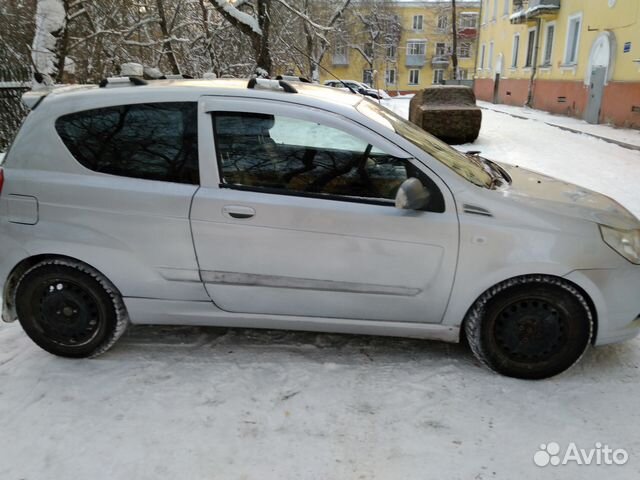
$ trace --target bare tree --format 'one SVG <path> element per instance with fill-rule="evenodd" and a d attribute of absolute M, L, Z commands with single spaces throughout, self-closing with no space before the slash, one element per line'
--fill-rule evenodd
<path fill-rule="evenodd" d="M 362 0 L 352 12 L 352 17 L 351 21 L 355 23 L 354 33 L 349 46 L 359 53 L 368 64 L 371 77 L 367 83 L 373 83 L 373 71 L 389 57 L 388 53 L 396 50 L 401 34 L 401 23 L 389 0 Z"/>

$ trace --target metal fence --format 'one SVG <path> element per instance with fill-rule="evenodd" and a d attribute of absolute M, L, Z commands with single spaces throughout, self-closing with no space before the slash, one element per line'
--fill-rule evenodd
<path fill-rule="evenodd" d="M 5 151 L 16 133 L 28 111 L 21 101 L 22 95 L 30 89 L 30 72 L 28 68 L 13 65 L 0 67 L 0 152 Z"/>

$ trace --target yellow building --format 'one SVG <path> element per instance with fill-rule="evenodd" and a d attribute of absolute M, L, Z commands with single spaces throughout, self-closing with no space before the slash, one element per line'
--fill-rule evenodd
<path fill-rule="evenodd" d="M 478 98 L 494 102 L 521 106 L 527 104 L 535 108 L 583 118 L 592 123 L 606 122 L 622 126 L 640 127 L 640 0 L 483 0 L 482 5 L 475 89 Z"/>
<path fill-rule="evenodd" d="M 391 94 L 410 93 L 454 78 L 452 55 L 453 48 L 452 1 L 407 1 L 387 2 L 373 9 L 367 2 L 353 5 L 345 18 L 341 31 L 332 38 L 332 49 L 324 57 L 323 66 L 341 79 L 349 79 L 367 83 L 376 88 L 387 90 Z M 480 0 L 457 0 L 457 35 L 458 79 L 471 80 L 475 69 L 477 26 L 480 7 Z M 322 69 L 321 82 L 335 79 Z"/>

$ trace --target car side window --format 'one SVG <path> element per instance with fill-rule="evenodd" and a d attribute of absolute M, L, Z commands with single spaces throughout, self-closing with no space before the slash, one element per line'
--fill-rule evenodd
<path fill-rule="evenodd" d="M 197 104 L 193 102 L 170 102 L 114 106 L 72 113 L 58 118 L 55 125 L 58 133 L 66 146 L 79 163 L 92 171 L 133 178 L 191 184 L 199 184 L 197 136 Z"/>
<path fill-rule="evenodd" d="M 256 189 L 273 193 L 321 196 L 386 205 L 393 205 L 398 188 L 403 181 L 411 177 L 418 177 L 432 192 L 432 200 L 426 210 L 444 212 L 444 201 L 438 188 L 427 176 L 406 159 L 395 157 L 343 131 L 317 123 L 283 116 L 241 112 L 217 112 L 212 114 L 217 154 L 223 185 L 233 187 Z"/>

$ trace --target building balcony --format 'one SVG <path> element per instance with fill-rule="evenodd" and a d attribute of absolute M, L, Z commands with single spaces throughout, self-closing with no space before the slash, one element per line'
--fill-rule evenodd
<path fill-rule="evenodd" d="M 407 54 L 406 57 L 406 66 L 409 67 L 423 67 L 426 63 L 426 58 L 424 54 L 420 54 L 416 55 Z"/>
<path fill-rule="evenodd" d="M 332 57 L 332 64 L 335 66 L 341 66 L 348 65 L 349 63 L 348 56 L 345 54 L 334 54 Z"/>
<path fill-rule="evenodd" d="M 556 17 L 560 9 L 560 0 L 530 0 L 523 8 L 515 12 L 510 18 L 510 22 L 513 24 L 520 24 L 529 22 L 541 17 Z"/>
<path fill-rule="evenodd" d="M 463 27 L 458 30 L 458 38 L 465 39 L 475 39 L 477 35 L 477 28 L 473 27 Z"/>
<path fill-rule="evenodd" d="M 449 66 L 450 60 L 450 56 L 448 55 L 436 55 L 432 57 L 431 62 L 432 66 L 440 68 Z"/>

